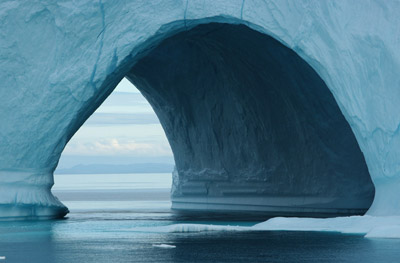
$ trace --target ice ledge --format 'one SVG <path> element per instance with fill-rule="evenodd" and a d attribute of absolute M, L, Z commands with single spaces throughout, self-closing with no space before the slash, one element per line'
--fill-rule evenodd
<path fill-rule="evenodd" d="M 33 169 L 10 169 L 6 170 L 0 170 L 0 220 L 17 219 L 43 219 L 62 218 L 70 211 L 51 193 L 51 188 L 54 184 L 52 171 L 41 171 Z"/>

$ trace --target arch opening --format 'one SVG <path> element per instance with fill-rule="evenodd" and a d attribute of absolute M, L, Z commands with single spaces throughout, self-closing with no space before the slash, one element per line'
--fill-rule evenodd
<path fill-rule="evenodd" d="M 173 151 L 176 165 L 172 195 L 173 209 L 197 210 L 263 211 L 273 215 L 326 216 L 362 214 L 370 207 L 374 196 L 374 190 L 363 155 L 351 130 L 328 87 L 313 69 L 294 52 L 271 37 L 253 30 L 246 26 L 221 23 L 210 23 L 197 26 L 169 37 L 143 55 L 127 74 L 128 79 L 139 89 L 153 107 L 164 129 Z"/>

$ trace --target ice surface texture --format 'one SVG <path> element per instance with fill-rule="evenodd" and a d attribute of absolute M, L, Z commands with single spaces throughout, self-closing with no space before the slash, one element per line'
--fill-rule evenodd
<path fill-rule="evenodd" d="M 369 213 L 375 215 L 396 215 L 400 213 L 400 106 L 400 53 L 399 46 L 400 2 L 365 1 L 361 3 L 348 1 L 177 1 L 166 1 L 88 1 L 53 3 L 29 1 L 4 1 L 0 3 L 0 123 L 0 186 L 0 216 L 55 217 L 64 215 L 68 210 L 51 195 L 52 175 L 61 153 L 69 139 L 111 92 L 122 78 L 128 75 L 153 105 L 165 129 L 176 159 L 177 167 L 174 185 L 174 205 L 184 208 L 204 199 L 198 209 L 248 209 L 252 203 L 255 210 L 267 202 L 279 212 L 330 213 L 358 213 L 369 206 L 373 193 L 360 148 L 375 188 L 375 197 Z M 210 22 L 244 26 L 209 25 L 195 27 Z M 169 53 L 160 55 L 163 50 Z"/>

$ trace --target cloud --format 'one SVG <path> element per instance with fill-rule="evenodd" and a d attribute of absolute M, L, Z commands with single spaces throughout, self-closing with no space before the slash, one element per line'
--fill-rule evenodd
<path fill-rule="evenodd" d="M 102 139 L 90 142 L 75 142 L 71 141 L 64 150 L 64 154 L 71 155 L 108 155 L 151 156 L 171 156 L 172 154 L 170 147 L 167 143 L 160 143 L 138 142 L 131 140 L 126 140 L 114 138 L 109 139 Z"/>
<path fill-rule="evenodd" d="M 86 121 L 85 125 L 99 126 L 108 125 L 121 125 L 144 124 L 159 124 L 159 121 L 157 117 L 154 113 L 128 113 L 130 114 L 124 113 L 95 113 Z"/>

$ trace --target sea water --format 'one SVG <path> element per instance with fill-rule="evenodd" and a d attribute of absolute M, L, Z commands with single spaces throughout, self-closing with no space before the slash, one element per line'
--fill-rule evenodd
<path fill-rule="evenodd" d="M 174 233 L 159 231 L 164 226 L 180 223 L 239 226 L 251 226 L 265 219 L 260 216 L 243 214 L 239 216 L 218 214 L 178 213 L 170 210 L 169 189 L 171 182 L 171 174 L 99 174 L 95 175 L 55 175 L 56 184 L 53 191 L 70 209 L 70 214 L 64 220 L 0 222 L 0 262 L 57 262 L 64 263 L 80 262 L 256 262 L 400 262 L 400 239 L 368 239 L 360 235 L 348 235 L 336 233 L 279 231 L 215 231 Z M 136 231 L 144 228 L 147 231 Z"/>

